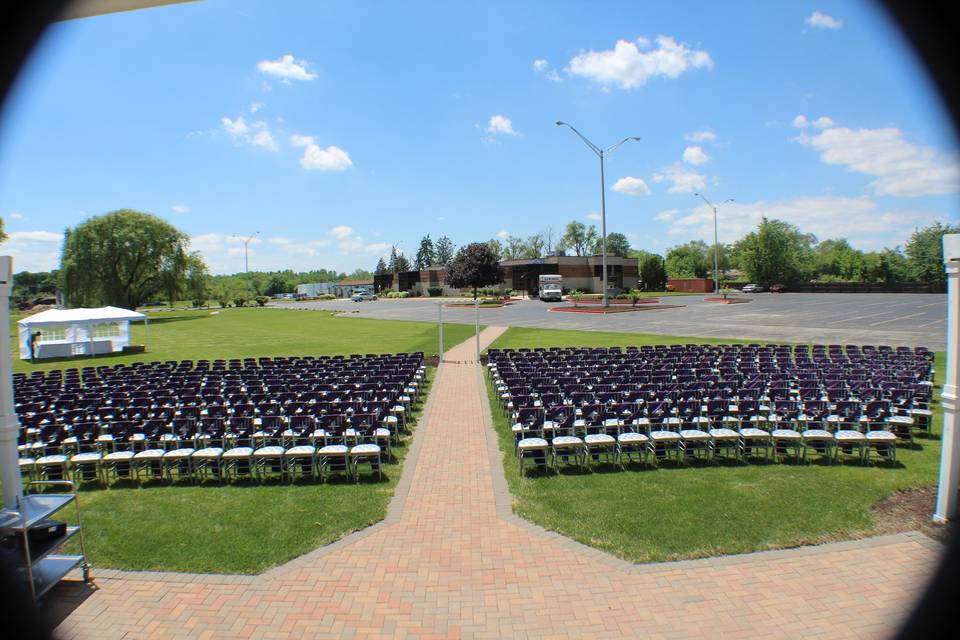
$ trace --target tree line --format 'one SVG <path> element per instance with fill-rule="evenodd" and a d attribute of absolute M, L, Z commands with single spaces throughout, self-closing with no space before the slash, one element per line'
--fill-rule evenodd
<path fill-rule="evenodd" d="M 927 227 L 915 230 L 902 249 L 898 246 L 874 251 L 864 251 L 853 248 L 845 238 L 819 240 L 812 234 L 803 232 L 795 226 L 784 221 L 763 217 L 755 230 L 733 243 L 718 245 L 716 255 L 721 275 L 738 269 L 748 281 L 762 283 L 840 282 L 894 284 L 908 282 L 943 284 L 946 278 L 942 262 L 942 235 L 950 233 L 960 233 L 960 228 L 936 222 Z M 698 240 L 669 248 L 664 257 L 645 252 L 634 252 L 642 263 L 654 256 L 662 261 L 667 278 L 709 278 L 713 276 L 715 247 Z"/>

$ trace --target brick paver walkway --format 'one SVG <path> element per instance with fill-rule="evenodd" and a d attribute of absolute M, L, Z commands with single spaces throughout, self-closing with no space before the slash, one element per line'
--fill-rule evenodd
<path fill-rule="evenodd" d="M 79 605 L 57 630 L 63 638 L 322 638 L 380 637 L 445 638 L 622 637 L 664 638 L 789 637 L 817 638 L 884 637 L 891 633 L 936 563 L 939 548 L 920 534 L 904 534 L 818 547 L 685 562 L 634 566 L 535 527 L 513 516 L 492 429 L 481 370 L 477 363 L 441 364 L 400 485 L 385 522 L 256 577 L 96 571 L 99 589 Z M 473 359 L 472 340 L 449 352 L 447 360 L 465 362 Z M 482 336 L 488 345 L 503 329 L 489 327 Z"/>

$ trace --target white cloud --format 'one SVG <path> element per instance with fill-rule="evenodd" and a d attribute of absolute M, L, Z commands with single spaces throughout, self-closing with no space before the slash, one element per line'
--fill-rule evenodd
<path fill-rule="evenodd" d="M 241 115 L 233 120 L 227 117 L 221 117 L 222 128 L 238 143 L 244 143 L 267 149 L 274 152 L 279 151 L 279 147 L 266 122 L 262 120 L 254 121 L 248 125 Z"/>
<path fill-rule="evenodd" d="M 612 188 L 614 191 L 628 195 L 639 196 L 649 195 L 651 192 L 645 181 L 641 178 L 629 176 L 625 176 L 616 181 Z"/>
<path fill-rule="evenodd" d="M 662 221 L 667 222 L 671 222 L 679 211 L 678 209 L 669 209 L 659 212 L 655 217 L 656 219 Z"/>
<path fill-rule="evenodd" d="M 227 133 L 236 138 L 241 138 L 249 132 L 249 129 L 242 116 L 238 116 L 235 120 L 225 117 L 221 118 L 222 127 Z"/>
<path fill-rule="evenodd" d="M 289 138 L 290 146 L 299 147 L 306 147 L 315 143 L 314 139 L 312 136 L 296 134 L 292 134 Z"/>
<path fill-rule="evenodd" d="M 897 128 L 869 129 L 853 129 L 837 126 L 830 118 L 822 117 L 812 123 L 822 131 L 811 136 L 805 130 L 793 140 L 821 152 L 820 158 L 825 164 L 845 166 L 851 171 L 876 177 L 870 184 L 876 195 L 909 197 L 948 194 L 960 191 L 960 164 L 954 155 L 941 155 L 933 148 L 919 146 L 905 140 L 903 132 Z M 798 116 L 794 121 L 801 119 L 807 123 L 805 116 Z"/>
<path fill-rule="evenodd" d="M 513 128 L 511 119 L 501 114 L 497 114 L 489 118 L 486 130 L 487 132 L 496 134 L 501 133 L 511 135 L 519 135 Z"/>
<path fill-rule="evenodd" d="M 704 189 L 706 185 L 706 177 L 693 170 L 687 168 L 679 163 L 675 163 L 662 171 L 653 175 L 652 180 L 657 183 L 665 182 L 669 182 L 671 185 L 667 192 L 676 193 L 692 192 Z"/>
<path fill-rule="evenodd" d="M 353 162 L 346 151 L 336 146 L 332 145 L 322 149 L 316 144 L 312 140 L 306 144 L 303 155 L 300 160 L 301 166 L 307 170 L 334 171 L 341 171 L 353 167 Z"/>
<path fill-rule="evenodd" d="M 600 213 L 597 213 L 593 212 L 595 213 L 590 213 L 586 215 L 586 218 L 593 221 L 599 221 L 603 218 L 602 217 Z"/>
<path fill-rule="evenodd" d="M 549 64 L 546 59 L 535 59 L 533 63 L 533 69 L 537 72 L 541 72 L 548 68 Z"/>
<path fill-rule="evenodd" d="M 605 86 L 616 85 L 623 89 L 630 89 L 642 86 L 652 77 L 676 78 L 690 69 L 703 68 L 713 69 L 713 62 L 708 52 L 690 48 L 684 43 L 677 43 L 673 37 L 659 35 L 656 39 L 656 48 L 651 49 L 651 44 L 646 38 L 639 38 L 634 42 L 620 39 L 613 49 L 598 52 L 593 50 L 579 54 L 570 61 L 567 70 L 570 74 L 585 77 Z"/>
<path fill-rule="evenodd" d="M 550 67 L 549 62 L 545 59 L 540 58 L 533 61 L 533 70 L 537 73 L 543 74 L 548 79 L 554 82 L 562 82 L 563 79 L 556 70 Z"/>
<path fill-rule="evenodd" d="M 263 128 L 253 135 L 251 140 L 251 144 L 265 148 L 275 152 L 279 150 L 279 148 L 272 134 L 267 129 Z"/>
<path fill-rule="evenodd" d="M 18 212 L 11 212 L 8 217 L 13 220 L 21 220 L 19 221 L 27 220 L 27 217 L 22 214 Z"/>
<path fill-rule="evenodd" d="M 339 240 L 345 239 L 349 237 L 353 234 L 353 228 L 349 226 L 345 225 L 338 225 L 329 230 L 328 234 L 333 236 Z"/>
<path fill-rule="evenodd" d="M 804 20 L 806 24 L 814 28 L 834 30 L 842 29 L 843 21 L 818 11 L 815 11 Z"/>
<path fill-rule="evenodd" d="M 511 235 L 508 231 L 504 230 L 499 230 L 496 234 L 497 237 L 504 240 L 508 239 Z"/>
<path fill-rule="evenodd" d="M 686 163 L 697 166 L 702 165 L 710 161 L 711 157 L 699 146 L 690 146 L 685 148 L 683 155 L 683 159 Z"/>
<path fill-rule="evenodd" d="M 250 105 L 250 112 L 252 113 L 256 113 L 265 105 L 261 102 L 255 102 Z"/>
<path fill-rule="evenodd" d="M 58 267 L 60 260 L 60 252 L 63 240 L 63 234 L 42 230 L 8 232 L 8 239 L 0 245 L 0 253 L 12 256 L 14 261 L 14 271 L 49 271 Z"/>
<path fill-rule="evenodd" d="M 720 242 L 733 242 L 754 230 L 762 217 L 783 220 L 798 227 L 803 232 L 812 233 L 819 239 L 846 237 L 852 245 L 865 250 L 871 250 L 889 246 L 902 245 L 915 228 L 929 225 L 939 216 L 934 212 L 914 210 L 883 210 L 872 198 L 817 195 L 770 201 L 760 201 L 749 203 L 734 202 L 718 207 L 717 213 Z M 669 217 L 659 218 L 671 224 L 667 233 L 686 239 L 695 238 L 713 242 L 713 210 L 705 204 L 700 204 L 683 216 L 674 211 Z"/>
<path fill-rule="evenodd" d="M 307 70 L 307 60 L 295 60 L 294 55 L 288 54 L 272 61 L 268 60 L 261 61 L 257 65 L 257 70 L 266 75 L 278 78 L 285 83 L 289 84 L 291 80 L 304 81 L 309 81 L 315 79 L 318 75 Z"/>
<path fill-rule="evenodd" d="M 177 214 L 185 214 L 191 211 L 189 206 L 182 204 L 175 204 L 170 207 L 172 211 Z"/>
<path fill-rule="evenodd" d="M 685 135 L 686 140 L 693 142 L 711 142 L 715 141 L 717 137 L 715 133 L 709 130 L 698 130 Z"/>
<path fill-rule="evenodd" d="M 805 115 L 800 114 L 795 117 L 792 121 L 792 126 L 796 128 L 805 128 L 810 124 L 809 121 Z"/>

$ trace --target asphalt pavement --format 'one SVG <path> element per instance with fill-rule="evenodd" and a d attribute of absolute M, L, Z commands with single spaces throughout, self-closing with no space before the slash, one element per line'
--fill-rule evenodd
<path fill-rule="evenodd" d="M 677 305 L 671 308 L 644 307 L 641 311 L 611 314 L 566 313 L 550 311 L 553 307 L 570 305 L 519 299 L 502 308 L 482 309 L 479 314 L 481 324 L 540 328 L 649 333 L 682 336 L 750 339 L 764 342 L 775 341 L 822 343 L 886 344 L 893 346 L 924 346 L 936 350 L 945 350 L 947 297 L 941 294 L 848 294 L 760 293 L 741 296 L 751 300 L 744 304 L 721 304 L 705 301 L 703 296 L 678 296 L 661 298 L 663 305 Z M 384 299 L 358 303 L 347 300 L 282 302 L 271 306 L 341 312 L 360 317 L 401 320 L 438 321 L 438 299 L 416 298 L 412 299 Z M 473 323 L 476 311 L 472 309 L 443 308 L 444 322 Z"/>

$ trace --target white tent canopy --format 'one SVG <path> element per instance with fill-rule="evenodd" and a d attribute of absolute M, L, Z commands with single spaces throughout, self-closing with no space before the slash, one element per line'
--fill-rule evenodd
<path fill-rule="evenodd" d="M 18 320 L 20 359 L 59 357 L 69 357 L 79 355 L 92 355 L 120 351 L 130 343 L 129 322 L 134 321 L 149 322 L 145 314 L 125 309 L 107 306 L 99 308 L 52 309 Z M 31 355 L 31 336 L 39 331 L 41 335 L 36 338 L 36 353 Z"/>

